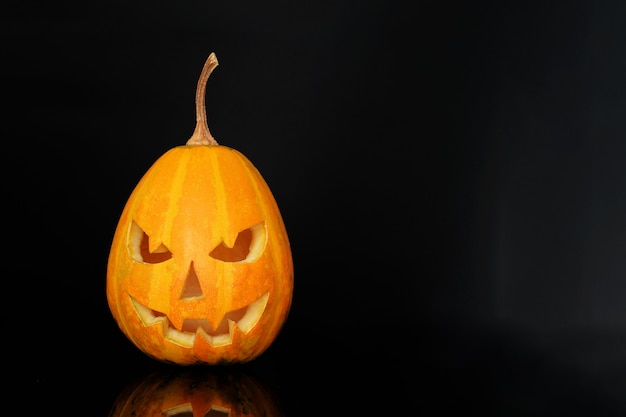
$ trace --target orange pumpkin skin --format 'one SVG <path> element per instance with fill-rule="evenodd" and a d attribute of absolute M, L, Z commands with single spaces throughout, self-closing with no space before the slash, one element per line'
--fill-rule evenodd
<path fill-rule="evenodd" d="M 196 367 L 177 372 L 170 370 L 161 370 L 149 375 L 145 378 L 129 385 L 119 394 L 110 411 L 109 417 L 128 417 L 199 416 L 220 415 L 234 417 L 282 417 L 284 414 L 277 398 L 269 387 L 256 378 L 242 372 L 219 372 L 213 369 Z"/>
<path fill-rule="evenodd" d="M 272 344 L 285 321 L 291 305 L 293 289 L 293 265 L 288 236 L 277 204 L 268 186 L 259 172 L 243 154 L 231 148 L 219 145 L 185 145 L 170 149 L 153 164 L 136 186 L 126 203 L 114 234 L 107 266 L 106 293 L 111 313 L 122 331 L 141 351 L 158 360 L 184 365 L 201 364 L 225 364 L 247 362 L 259 356 Z"/>

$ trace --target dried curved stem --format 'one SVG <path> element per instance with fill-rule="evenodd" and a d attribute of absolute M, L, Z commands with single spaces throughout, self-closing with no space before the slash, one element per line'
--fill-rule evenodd
<path fill-rule="evenodd" d="M 213 71 L 218 65 L 218 61 L 215 54 L 212 51 L 205 63 L 198 81 L 195 98 L 196 110 L 196 126 L 192 135 L 188 140 L 186 144 L 189 145 L 218 145 L 217 141 L 212 136 L 208 127 L 206 116 L 206 109 L 205 100 L 207 80 Z"/>

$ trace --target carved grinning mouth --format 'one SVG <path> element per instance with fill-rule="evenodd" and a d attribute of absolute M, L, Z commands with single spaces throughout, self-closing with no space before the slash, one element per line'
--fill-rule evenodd
<path fill-rule="evenodd" d="M 145 326 L 152 326 L 158 324 L 163 325 L 163 337 L 174 343 L 186 347 L 193 347 L 197 335 L 200 334 L 213 347 L 225 346 L 232 343 L 235 327 L 239 328 L 245 335 L 252 330 L 263 314 L 269 297 L 269 292 L 267 292 L 246 307 L 232 311 L 226 314 L 217 328 L 213 329 L 207 319 L 186 318 L 181 329 L 174 328 L 165 314 L 152 309 L 140 303 L 130 295 L 132 303 L 140 319 Z"/>

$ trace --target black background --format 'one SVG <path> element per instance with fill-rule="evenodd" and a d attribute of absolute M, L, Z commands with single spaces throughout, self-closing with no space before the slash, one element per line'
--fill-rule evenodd
<path fill-rule="evenodd" d="M 275 194 L 289 233 L 295 262 L 295 292 L 289 319 L 276 342 L 258 359 L 243 367 L 272 386 L 287 415 L 423 413 L 430 408 L 494 415 L 620 415 L 626 411 L 626 215 L 626 81 L 626 4 L 619 2 L 408 2 L 369 0 L 365 1 L 245 2 L 21 2 L 2 15 L 3 193 L 5 203 L 3 323 L 7 362 L 17 370 L 13 385 L 29 401 L 22 403 L 30 415 L 63 407 L 64 414 L 106 415 L 119 391 L 135 378 L 160 366 L 138 352 L 121 334 L 110 316 L 104 291 L 107 253 L 120 212 L 138 179 L 163 152 L 186 141 L 195 127 L 194 98 L 197 79 L 208 53 L 215 52 L 220 62 L 207 85 L 208 126 L 219 143 L 240 150 L 258 167 Z"/>

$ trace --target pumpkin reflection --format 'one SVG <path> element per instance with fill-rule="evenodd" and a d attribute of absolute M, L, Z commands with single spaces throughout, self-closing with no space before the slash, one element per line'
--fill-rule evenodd
<path fill-rule="evenodd" d="M 130 384 L 119 394 L 108 417 L 164 416 L 169 417 L 225 417 L 250 416 L 283 417 L 282 411 L 275 396 L 268 386 L 256 378 L 239 370 L 228 369 L 199 368 L 174 369 L 166 368 L 153 373 L 142 379 Z"/>

